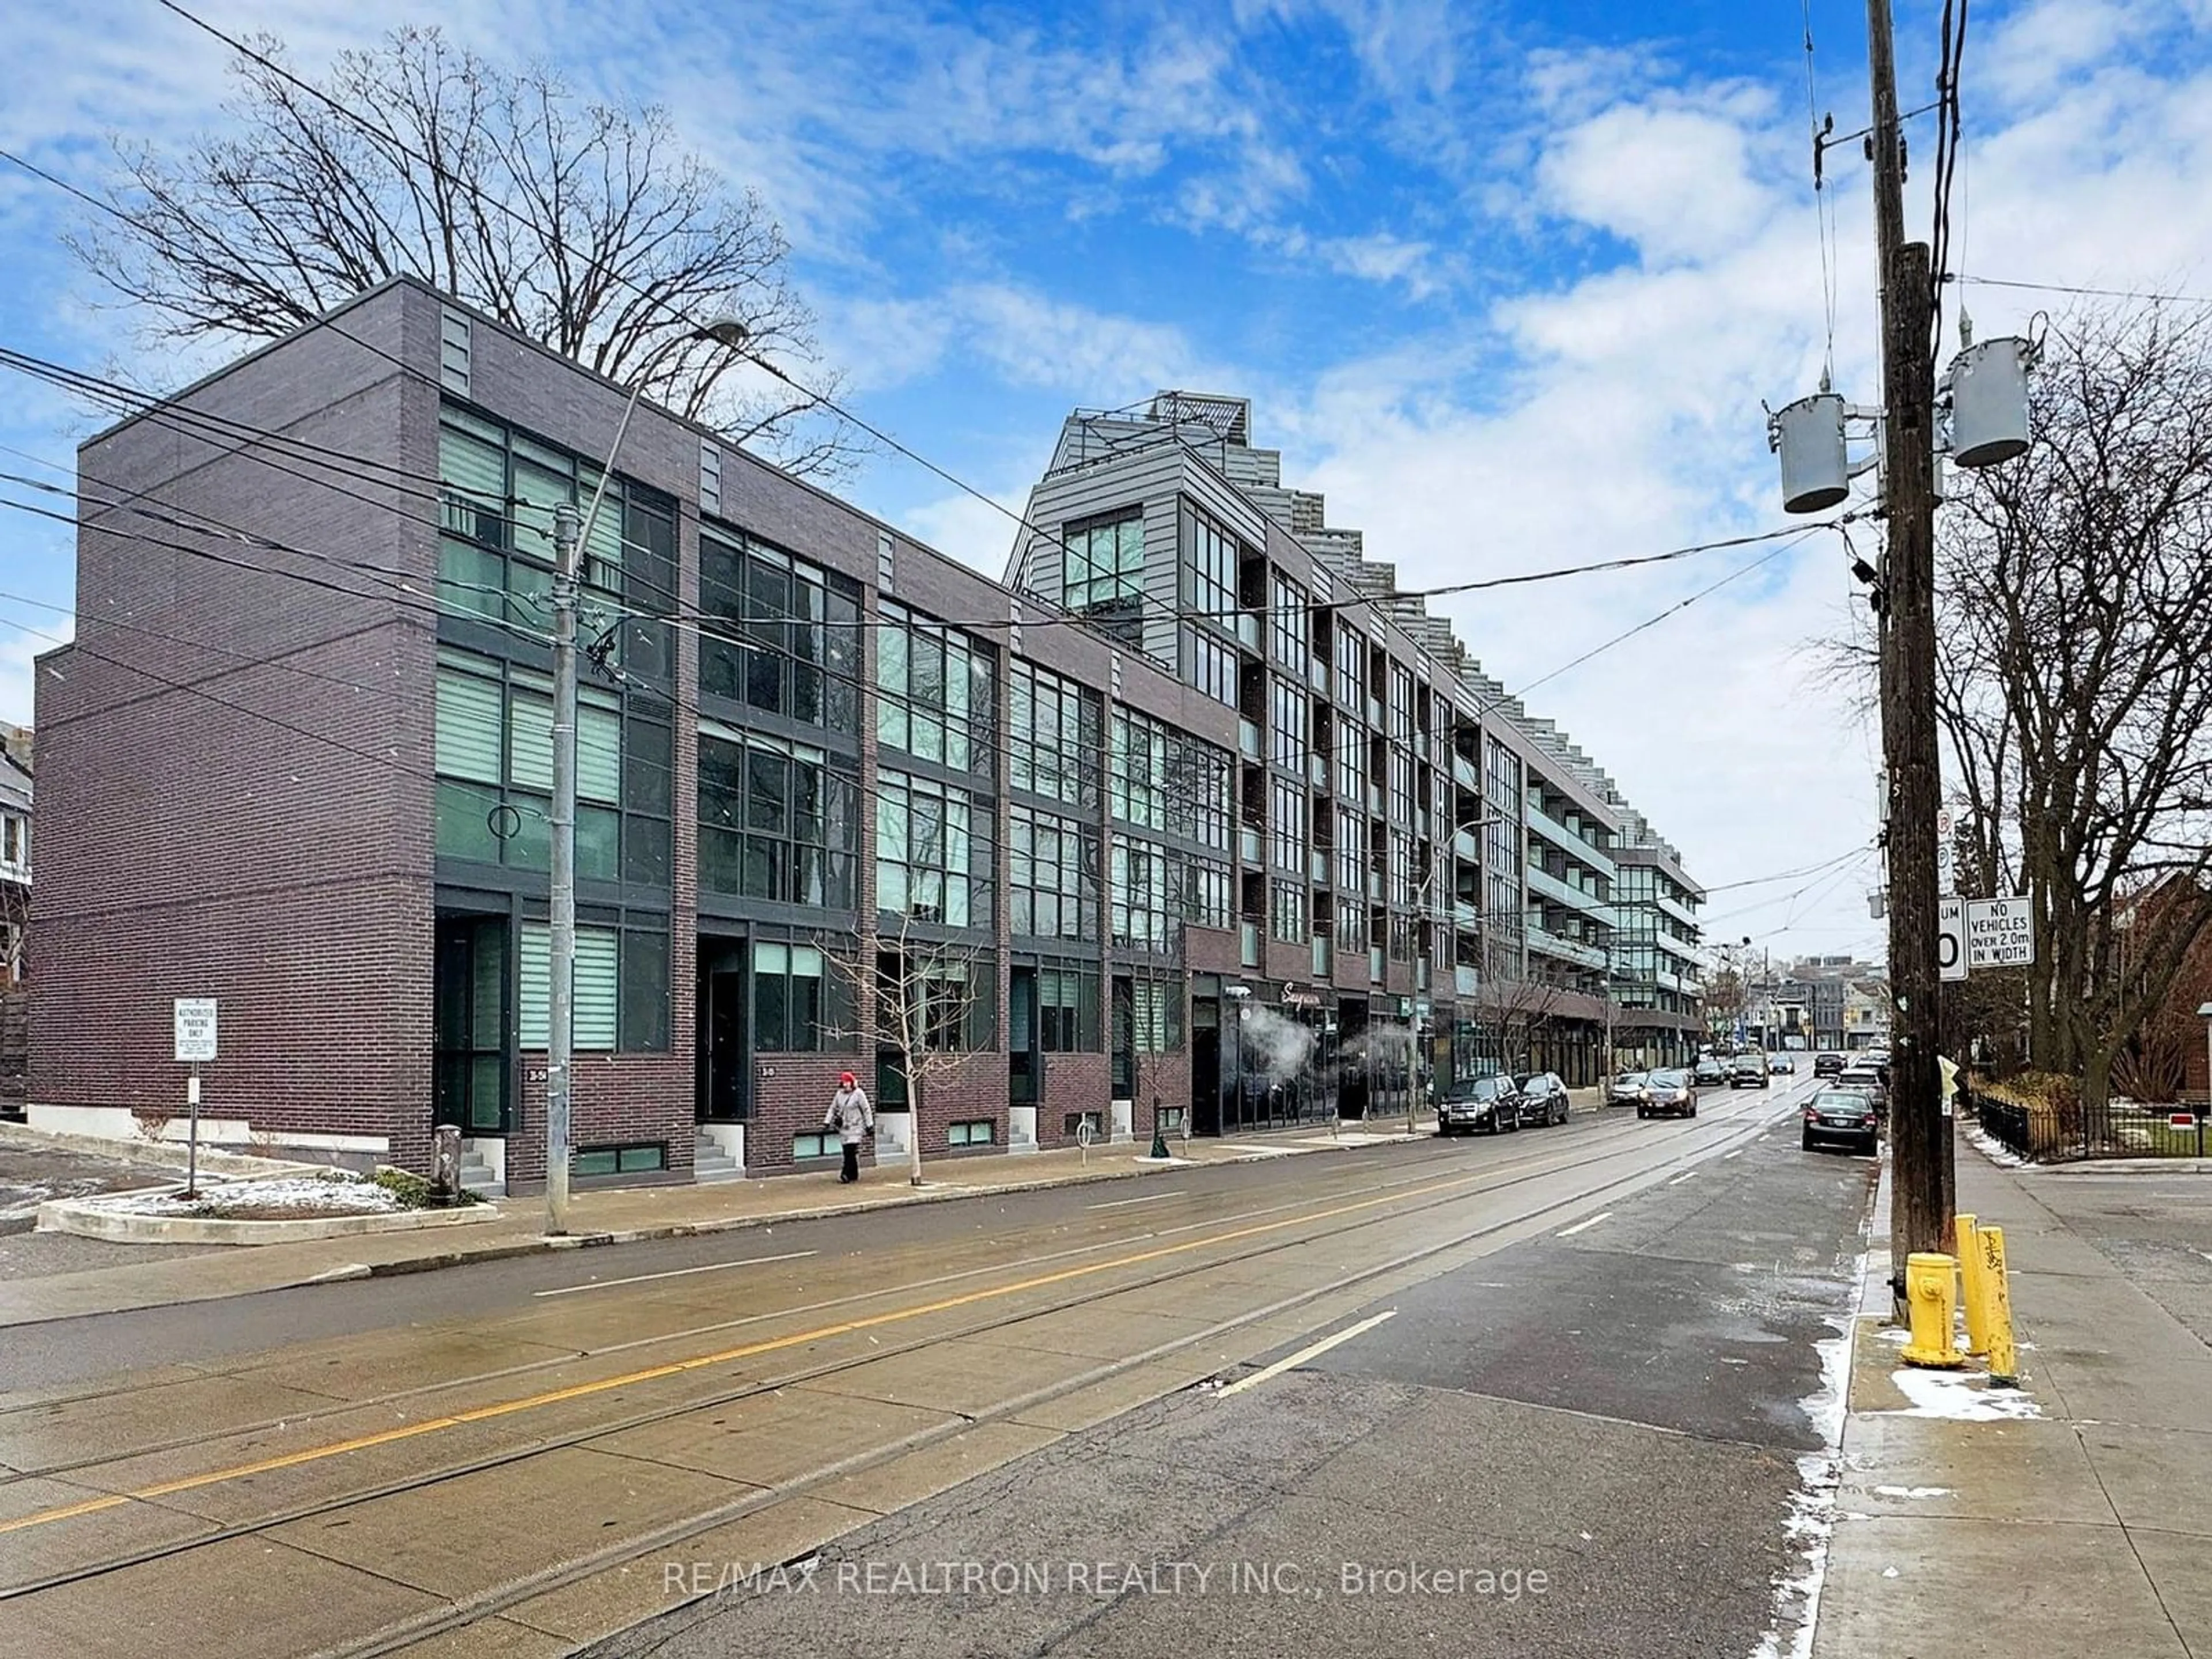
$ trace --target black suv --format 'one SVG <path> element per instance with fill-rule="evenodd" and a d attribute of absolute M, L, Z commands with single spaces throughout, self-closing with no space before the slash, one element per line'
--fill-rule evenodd
<path fill-rule="evenodd" d="M 1814 1074 L 1817 1077 L 1830 1077 L 1838 1074 L 1844 1069 L 1845 1059 L 1841 1053 L 1825 1052 L 1816 1054 L 1813 1066 Z"/>
<path fill-rule="evenodd" d="M 1439 1135 L 1480 1131 L 1493 1133 L 1517 1130 L 1522 1121 L 1520 1093 L 1511 1076 L 1493 1075 L 1479 1079 L 1453 1082 L 1445 1087 L 1437 1105 Z"/>
<path fill-rule="evenodd" d="M 1764 1054 L 1754 1051 L 1738 1057 L 1730 1068 L 1728 1080 L 1730 1090 L 1747 1086 L 1765 1089 L 1770 1086 L 1769 1066 Z"/>

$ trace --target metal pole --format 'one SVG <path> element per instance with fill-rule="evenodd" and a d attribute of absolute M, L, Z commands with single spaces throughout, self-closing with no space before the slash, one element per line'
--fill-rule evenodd
<path fill-rule="evenodd" d="M 554 613 L 552 749 L 552 781 L 549 969 L 546 1163 L 547 1232 L 557 1236 L 567 1231 L 571 1153 L 570 1137 L 573 1072 L 573 999 L 575 941 L 574 832 L 576 808 L 577 612 L 582 532 L 580 516 L 572 502 L 557 504 L 554 513 L 555 573 L 551 595 Z"/>

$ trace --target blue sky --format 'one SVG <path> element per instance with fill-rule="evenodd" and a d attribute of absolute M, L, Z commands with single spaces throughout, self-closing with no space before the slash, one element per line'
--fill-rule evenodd
<path fill-rule="evenodd" d="M 1781 524 L 1760 408 L 1810 391 L 1827 353 L 1799 5 L 1322 0 L 963 7 L 826 0 L 814 5 L 447 0 L 434 15 L 457 40 L 504 57 L 534 41 L 584 90 L 666 104 L 686 138 L 781 217 L 825 349 L 863 414 L 1005 506 L 1018 508 L 1069 407 L 1116 405 L 1167 385 L 1252 396 L 1256 437 L 1412 586 L 1643 552 Z M 1972 9 L 1957 243 L 1968 276 L 2197 291 L 2212 249 L 2212 0 L 1983 0 Z M 1566 726 L 1716 885 L 1804 866 L 1863 844 L 1873 833 L 1873 738 L 1809 668 L 1806 644 L 1853 627 L 1844 559 L 1818 538 L 1542 686 L 1531 703 Z M 222 124 L 222 51 L 149 0 L 5 1 L 11 64 L 0 143 L 88 185 L 100 176 L 108 133 L 164 145 Z M 55 191 L 0 167 L 0 342 L 42 356 L 164 382 L 187 367 L 140 356 L 132 326 L 60 249 L 73 210 Z M 1749 562 L 1717 555 L 1449 608 L 1462 637 L 1510 688 L 1540 678 Z M 1717 896 L 1714 933 L 1791 951 L 1878 949 L 1869 861 L 1804 892 L 1794 883 Z M 844 489 L 950 552 L 995 572 L 1012 538 L 1008 520 L 896 457 L 878 457 Z M 1863 165 L 1849 152 L 1832 160 L 1838 385 L 1864 402 L 1875 396 L 1871 257 Z M 297 0 L 230 0 L 204 13 L 224 28 L 281 36 L 301 66 L 427 13 Z M 1848 132 L 1864 121 L 1863 6 L 1812 0 L 1818 103 Z M 0 517 L 0 590 L 66 608 L 72 583 L 67 531 L 11 511 Z M 0 445 L 62 464 L 94 419 L 14 379 L 0 396 Z M 0 599 L 0 719 L 28 717 L 27 655 L 67 618 Z M 1930 96 L 1938 7 L 1905 0 L 1897 13 L 1904 102 Z M 1964 287 L 1983 334 L 2019 327 L 2039 296 Z M 1910 224 L 1925 234 L 1933 131 L 1917 126 Z"/>

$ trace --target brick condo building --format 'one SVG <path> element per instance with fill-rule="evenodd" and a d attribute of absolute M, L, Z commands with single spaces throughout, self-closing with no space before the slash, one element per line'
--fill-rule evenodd
<path fill-rule="evenodd" d="M 1212 456 L 1137 478 L 1067 437 L 1030 510 L 1050 552 L 1024 541 L 1006 586 L 648 404 L 631 422 L 587 555 L 579 736 L 576 1176 L 625 1182 L 818 1167 L 821 1110 L 841 1069 L 872 1083 L 894 1144 L 915 1133 L 929 1153 L 1064 1143 L 1083 1125 L 1144 1133 L 1152 1097 L 1200 1133 L 1399 1104 L 1426 1073 L 1522 1061 L 1594 1077 L 1607 1013 L 1668 1044 L 1694 1026 L 1694 884 L 1587 757 L 1486 680 L 1462 646 L 1249 446 L 1241 401 L 1162 397 L 1129 427 L 1213 429 Z M 216 997 L 222 1052 L 204 1071 L 211 1129 L 422 1167 L 434 1123 L 460 1124 L 482 1180 L 521 1191 L 542 1183 L 551 507 L 588 495 L 623 405 L 623 389 L 404 279 L 381 287 L 83 446 L 76 642 L 40 660 L 32 1121 L 116 1134 L 182 1102 L 170 1000 Z M 909 1128 L 902 1066 L 857 988 L 881 972 L 915 977 L 932 1048 L 957 1055 Z M 1668 872 L 1647 903 L 1672 907 L 1614 972 L 1617 860 Z M 1309 1033 L 1293 1067 L 1253 1041 L 1267 1017 Z M 1505 1006 L 1543 1008 L 1503 1056 Z"/>

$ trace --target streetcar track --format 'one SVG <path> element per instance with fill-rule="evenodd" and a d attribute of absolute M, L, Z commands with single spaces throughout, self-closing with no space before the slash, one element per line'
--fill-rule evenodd
<path fill-rule="evenodd" d="M 1310 1195 L 1133 1234 L 1121 1234 L 1025 1258 L 1018 1265 L 999 1260 L 939 1274 L 594 1346 L 564 1350 L 540 1358 L 388 1391 L 365 1400 L 326 1395 L 330 1406 L 271 1416 L 225 1429 L 213 1439 L 237 1439 L 452 1390 L 477 1387 L 629 1352 L 716 1334 L 782 1318 L 824 1312 L 1009 1270 L 1010 1266 L 1034 1266 L 1273 1215 L 1312 1203 Z M 53 1478 L 206 1443 L 211 1437 L 195 1433 L 77 1459 L 18 1468 L 0 1481 L 0 1492 L 32 1478 Z M 1505 1155 L 1483 1172 L 1496 1173 L 1559 1157 L 1566 1150 L 1609 1157 L 1613 1148 L 1649 1134 L 1623 1121 L 1595 1127 L 1564 1146 L 1559 1142 Z M 0 1427 L 20 1414 L 56 1411 L 137 1391 L 126 1379 L 109 1387 L 0 1407 Z M 1427 1170 L 1346 1188 L 1336 1199 L 1382 1194 L 1438 1178 L 1436 1170 Z M 193 1366 L 199 1377 L 212 1380 L 265 1367 L 267 1360 L 233 1370 Z M 453 1321 L 453 1328 L 479 1332 L 496 1328 L 481 1322 Z M 1741 1121 L 1731 1112 L 1710 1119 L 1717 1127 Z M 984 1250 L 1006 1244 L 1003 1237 L 976 1242 Z M 520 1304 L 501 1319 L 524 1317 L 528 1304 Z M 291 1383 L 302 1393 L 319 1391 Z M 1197 1201 L 1210 1194 L 1184 1194 Z"/>
<path fill-rule="evenodd" d="M 1684 1148 L 1670 1157 L 1524 1212 L 1492 1221 L 1255 1309 L 1248 1310 L 1134 1355 L 1114 1359 L 986 1411 L 968 1414 L 945 1410 L 954 1422 L 827 1467 L 486 1592 L 433 1616 L 445 1622 L 407 1631 L 410 1643 L 659 1547 L 684 1540 L 832 1479 L 899 1456 L 980 1422 L 995 1420 L 1281 1313 L 1650 1177 L 1653 1181 L 1692 1157 L 1708 1158 L 1729 1139 L 1725 1134 L 1705 1150 Z M 0 1601 L 13 1601 L 405 1493 L 415 1492 L 698 1412 L 712 1410 L 947 1343 L 974 1340 L 1012 1326 L 1156 1288 L 1188 1270 L 1176 1266 L 1129 1283 L 1105 1285 L 1042 1309 L 1021 1310 L 955 1331 L 928 1335 L 674 1403 L 282 1510 L 0 1589 Z M 1273 1239 L 1207 1262 L 1216 1270 L 1408 1218 L 1471 1197 L 1500 1192 L 1563 1171 L 1534 1169 L 1467 1192 L 1489 1172 L 1437 1181 L 1437 1194 L 1420 1203 L 1291 1238 Z M 0 1524 L 0 1531 L 18 1530 L 72 1515 L 129 1507 L 155 1499 L 121 1493 L 96 1495 L 93 1508 L 74 1505 Z M 363 1655 L 390 1651 L 396 1626 L 356 1646 L 327 1651 Z M 1711 1124 L 1748 1137 L 1760 1129 L 1732 1112 Z M 216 1471 L 167 1488 L 219 1484 L 239 1476 Z M 1389 1191 L 1333 1213 L 1389 1201 Z M 1018 1285 L 974 1294 L 976 1299 L 1024 1288 Z M 1202 1240 L 1171 1248 L 1176 1254 L 1205 1245 Z M 779 1341 L 803 1341 L 816 1334 L 800 1333 Z M 1264 1229 L 1296 1224 L 1295 1217 Z M 727 1362 L 711 1355 L 699 1364 Z"/>

